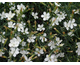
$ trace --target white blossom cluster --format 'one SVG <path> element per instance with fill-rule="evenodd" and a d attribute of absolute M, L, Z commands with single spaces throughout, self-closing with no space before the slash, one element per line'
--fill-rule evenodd
<path fill-rule="evenodd" d="M 76 22 L 75 24 L 75 19 L 71 19 L 73 20 L 69 20 L 68 24 L 67 22 L 64 22 L 64 27 L 68 30 L 70 29 L 68 28 L 73 29 L 74 26 L 77 26 Z"/>
<path fill-rule="evenodd" d="M 57 10 L 56 12 L 57 18 L 53 17 L 51 20 L 51 22 L 52 26 L 57 25 L 59 25 L 59 21 L 60 22 L 64 19 L 66 18 L 64 17 L 68 15 L 66 14 L 61 12 L 61 14 L 57 14 Z"/>
<path fill-rule="evenodd" d="M 59 39 L 61 38 L 57 37 L 56 38 L 56 39 L 52 41 L 51 40 L 48 44 L 48 47 L 49 45 L 51 50 L 57 48 L 55 47 L 62 45 L 60 43 L 63 41 Z"/>
<path fill-rule="evenodd" d="M 0 13 L 1 19 L 6 18 L 9 20 L 11 20 L 11 18 L 13 18 L 15 14 L 14 12 L 13 14 L 10 10 L 9 13 L 5 13 L 4 10 L 1 15 Z"/>
<path fill-rule="evenodd" d="M 9 7 L 10 12 L 2 11 L 2 13 L 0 13 L 0 18 L 1 20 L 5 19 L 7 22 L 8 23 L 3 26 L 5 30 L 1 31 L 3 32 L 0 31 L 0 57 L 4 57 L 5 53 L 4 50 L 6 50 L 5 46 L 6 47 L 7 47 L 9 52 L 8 52 L 9 54 L 8 61 L 13 62 L 18 60 L 14 60 L 18 57 L 19 57 L 19 61 L 26 62 L 31 62 L 35 61 L 36 57 L 37 59 L 39 58 L 43 58 L 44 61 L 42 62 L 56 62 L 58 61 L 58 57 L 65 57 L 65 53 L 60 50 L 62 49 L 59 49 L 65 45 L 65 41 L 64 41 L 67 35 L 70 37 L 71 37 L 75 36 L 74 31 L 71 31 L 75 29 L 73 28 L 78 26 L 77 22 L 76 24 L 76 19 L 72 18 L 69 19 L 71 20 L 64 21 L 67 16 L 67 13 L 65 12 L 61 12 L 58 7 L 62 6 L 61 5 L 61 4 L 56 2 L 54 3 L 55 7 L 54 5 L 55 9 L 51 12 L 54 12 L 54 14 L 53 14 L 49 11 L 50 12 L 46 11 L 41 12 L 43 13 L 39 12 L 40 13 L 33 11 L 35 10 L 32 10 L 27 6 L 26 6 L 21 3 L 22 4 L 17 4 L 17 6 L 14 5 L 14 3 L 9 3 L 10 9 Z M 26 21 L 23 19 L 28 19 L 28 16 L 27 18 L 25 12 L 29 12 L 27 11 L 31 10 L 31 12 L 29 15 L 30 15 L 30 19 L 34 19 L 32 20 L 26 20 Z M 79 52 L 80 46 L 80 42 L 75 43 L 78 45 L 78 50 L 77 48 L 76 53 L 78 53 L 79 56 L 80 54 L 80 50 Z M 79 14 L 79 9 L 77 10 L 74 9 L 74 14 Z M 56 28 L 55 27 L 60 25 L 61 22 L 62 25 L 60 29 L 59 27 L 60 31 Z M 14 20 L 15 16 L 17 20 Z M 40 20 L 38 24 L 38 19 Z M 62 29 L 65 29 L 66 27 L 66 31 Z M 63 37 L 58 37 L 60 36 L 58 35 L 62 36 Z M 61 38 L 64 37 L 64 39 Z M 73 40 L 72 37 L 71 40 Z M 4 2 L 3 4 L 5 4 Z M 49 28 L 50 27 L 52 28 Z M 53 30 L 54 29 L 56 30 Z M 59 32 L 59 35 L 58 34 Z"/>
<path fill-rule="evenodd" d="M 57 62 L 57 58 L 60 57 L 64 57 L 64 53 L 60 53 L 56 55 L 54 54 L 53 53 L 50 57 L 50 55 L 46 55 L 46 59 L 45 57 L 44 62 Z"/>

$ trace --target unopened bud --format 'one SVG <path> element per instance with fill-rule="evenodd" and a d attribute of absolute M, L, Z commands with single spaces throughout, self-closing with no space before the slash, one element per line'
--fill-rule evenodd
<path fill-rule="evenodd" d="M 26 21 L 29 23 L 30 23 L 30 20 Z"/>
<path fill-rule="evenodd" d="M 50 35 L 52 35 L 52 32 L 50 32 Z"/>
<path fill-rule="evenodd" d="M 62 33 L 65 34 L 65 32 Z"/>

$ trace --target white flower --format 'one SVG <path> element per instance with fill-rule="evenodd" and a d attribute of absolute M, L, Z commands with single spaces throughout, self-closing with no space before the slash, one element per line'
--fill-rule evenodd
<path fill-rule="evenodd" d="M 23 19 L 25 16 L 23 13 L 22 15 Z"/>
<path fill-rule="evenodd" d="M 56 62 L 57 60 L 57 56 L 54 54 L 52 54 L 51 57 L 51 62 Z"/>
<path fill-rule="evenodd" d="M 20 10 L 22 9 L 22 11 L 26 9 L 26 7 L 22 4 L 18 5 L 17 4 L 17 9 Z"/>
<path fill-rule="evenodd" d="M 64 57 L 64 53 L 60 53 L 60 57 Z"/>
<path fill-rule="evenodd" d="M 80 42 L 75 43 L 79 46 L 77 47 L 80 48 Z"/>
<path fill-rule="evenodd" d="M 26 42 L 23 41 L 22 44 L 22 46 L 26 46 Z"/>
<path fill-rule="evenodd" d="M 4 39 L 0 34 L 0 42 L 4 43 L 6 39 Z"/>
<path fill-rule="evenodd" d="M 6 32 L 3 32 L 3 36 L 5 33 Z"/>
<path fill-rule="evenodd" d="M 26 35 L 27 34 L 29 34 L 28 29 L 27 27 L 25 30 Z"/>
<path fill-rule="evenodd" d="M 27 39 L 27 42 L 32 43 L 30 42 L 35 42 L 35 40 L 33 40 L 37 37 L 33 35 L 31 36 Z"/>
<path fill-rule="evenodd" d="M 42 42 L 47 41 L 47 38 L 44 37 L 46 37 L 46 33 L 44 33 L 43 36 L 40 36 L 40 39 Z"/>
<path fill-rule="evenodd" d="M 56 57 L 64 57 L 64 53 L 60 53 L 56 55 L 58 56 Z"/>
<path fill-rule="evenodd" d="M 15 10 L 15 6 L 14 6 L 9 9 L 11 10 Z"/>
<path fill-rule="evenodd" d="M 70 28 L 73 29 L 73 26 L 77 26 L 76 22 L 75 24 L 75 19 L 71 19 L 73 20 L 69 20 L 70 24 Z"/>
<path fill-rule="evenodd" d="M 73 12 L 74 10 L 74 14 L 79 14 L 79 9 L 75 10 L 74 8 Z"/>
<path fill-rule="evenodd" d="M 20 33 L 20 31 L 23 32 L 24 32 L 24 27 L 22 23 L 17 23 L 18 28 L 17 29 Z"/>
<path fill-rule="evenodd" d="M 22 40 L 18 37 L 16 38 L 18 39 L 14 38 L 10 40 L 9 47 L 18 47 L 21 41 Z"/>
<path fill-rule="evenodd" d="M 52 25 L 52 26 L 57 25 L 59 25 L 58 19 L 54 17 L 51 19 L 52 23 L 51 21 Z"/>
<path fill-rule="evenodd" d="M 35 50 L 35 54 L 39 56 L 41 55 L 39 54 L 44 54 L 43 49 L 40 49 L 36 48 Z"/>
<path fill-rule="evenodd" d="M 55 3 L 57 2 L 54 2 L 56 6 L 60 6 L 62 4 Z"/>
<path fill-rule="evenodd" d="M 77 54 L 80 55 L 80 49 L 79 47 L 76 51 Z"/>
<path fill-rule="evenodd" d="M 22 55 L 23 56 L 27 54 L 28 54 L 30 53 L 26 50 L 25 52 L 25 50 L 21 50 L 20 52 Z"/>
<path fill-rule="evenodd" d="M 64 13 L 60 13 L 62 14 L 57 14 L 58 17 L 57 18 L 53 17 L 52 17 L 51 21 L 53 22 L 51 22 L 52 26 L 57 25 L 59 25 L 59 21 L 60 22 L 64 19 L 66 18 L 64 17 L 68 15 Z"/>
<path fill-rule="evenodd" d="M 70 26 L 71 29 L 73 29 L 73 26 L 77 26 L 76 22 L 75 24 L 75 19 L 71 19 L 73 20 L 69 20 L 68 24 L 67 22 L 64 22 L 64 28 L 65 26 L 68 31 Z"/>
<path fill-rule="evenodd" d="M 45 28 L 43 26 L 45 25 L 41 24 L 43 25 L 38 24 L 38 28 L 37 29 L 38 31 L 42 31 L 43 30 L 44 32 Z"/>
<path fill-rule="evenodd" d="M 77 54 L 80 55 L 80 42 L 75 43 L 77 44 L 78 48 L 76 51 Z"/>
<path fill-rule="evenodd" d="M 63 43 L 62 43 L 58 46 L 63 46 L 65 44 Z"/>
<path fill-rule="evenodd" d="M 12 19 L 10 18 L 13 18 L 15 14 L 16 13 L 12 13 L 11 11 L 8 11 L 10 12 L 5 14 L 9 21 L 10 20 Z"/>
<path fill-rule="evenodd" d="M 55 38 L 54 40 L 49 42 L 48 45 L 49 46 L 50 46 L 51 51 L 52 49 L 58 47 L 56 46 L 60 46 L 60 43 L 63 41 L 59 39 L 61 38 L 57 37 L 56 36 L 56 40 Z M 63 44 L 62 43 L 62 45 L 63 45 Z"/>
<path fill-rule="evenodd" d="M 57 8 L 54 13 L 57 14 L 59 11 L 59 9 Z"/>
<path fill-rule="evenodd" d="M 0 58 L 4 53 L 1 49 L 0 52 Z"/>
<path fill-rule="evenodd" d="M 6 14 L 3 10 L 2 14 L 0 14 L 1 18 L 1 20 L 4 18 L 6 18 Z"/>
<path fill-rule="evenodd" d="M 56 37 L 57 45 L 58 47 L 62 41 L 62 39 L 61 41 L 59 37 Z"/>
<path fill-rule="evenodd" d="M 34 19 L 38 19 L 38 15 L 37 17 L 38 13 L 36 12 L 37 13 L 32 12 L 32 17 L 33 15 Z"/>
<path fill-rule="evenodd" d="M 48 55 L 46 55 L 46 59 L 45 57 L 44 62 L 47 62 L 45 61 L 50 62 L 56 62 L 57 60 L 57 56 L 54 54 L 50 56 Z"/>
<path fill-rule="evenodd" d="M 66 18 L 64 17 L 68 15 L 64 13 L 60 13 L 62 14 L 57 14 L 58 17 L 57 18 L 58 21 L 60 22 L 64 19 Z"/>
<path fill-rule="evenodd" d="M 20 12 L 20 10 L 15 10 L 17 14 L 17 17 Z"/>
<path fill-rule="evenodd" d="M 13 53 L 14 55 L 15 49 L 16 48 L 10 48 L 10 52 L 9 50 L 10 55 L 10 57 Z"/>
<path fill-rule="evenodd" d="M 73 32 L 72 31 L 67 34 L 70 36 L 74 36 Z"/>
<path fill-rule="evenodd" d="M 19 48 L 10 48 L 10 52 L 9 50 L 10 55 L 13 55 L 13 57 L 16 57 L 17 54 L 19 54 Z"/>
<path fill-rule="evenodd" d="M 25 61 L 26 62 L 32 62 L 31 59 L 32 58 L 26 58 L 28 57 L 24 55 Z"/>
<path fill-rule="evenodd" d="M 2 43 L 4 43 L 6 39 L 2 38 Z"/>
<path fill-rule="evenodd" d="M 49 42 L 48 46 L 50 46 L 51 51 L 54 47 L 55 48 L 57 47 L 55 45 L 57 44 L 53 41 L 52 41 L 50 42 Z"/>
<path fill-rule="evenodd" d="M 17 38 L 14 38 L 10 40 L 9 47 L 18 47 L 19 46 L 19 42 L 15 39 Z"/>
<path fill-rule="evenodd" d="M 44 14 L 40 16 L 42 17 L 44 21 L 48 20 L 50 18 L 50 14 L 45 12 L 42 13 Z"/>
<path fill-rule="evenodd" d="M 21 40 L 20 37 L 17 36 L 17 40 L 20 44 Z"/>
<path fill-rule="evenodd" d="M 25 24 L 22 20 L 21 23 L 23 26 L 24 28 L 26 24 L 26 22 Z"/>
<path fill-rule="evenodd" d="M 69 21 L 68 23 L 66 22 L 64 22 L 64 28 L 65 26 L 68 31 L 70 26 L 70 25 Z"/>
<path fill-rule="evenodd" d="M 64 13 L 66 12 L 61 12 L 62 20 L 66 18 L 64 17 L 68 15 Z"/>
<path fill-rule="evenodd" d="M 14 24 L 11 20 L 9 23 L 8 21 L 8 27 L 10 28 L 14 28 L 15 24 L 15 22 Z"/>
<path fill-rule="evenodd" d="M 46 61 L 50 61 L 50 59 L 49 55 L 46 55 L 46 59 L 45 57 L 44 62 Z"/>
<path fill-rule="evenodd" d="M 16 48 L 14 54 L 13 55 L 15 58 L 18 53 L 19 55 L 19 50 L 20 49 Z"/>

